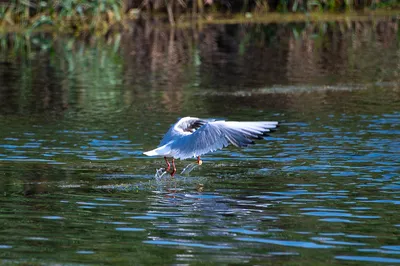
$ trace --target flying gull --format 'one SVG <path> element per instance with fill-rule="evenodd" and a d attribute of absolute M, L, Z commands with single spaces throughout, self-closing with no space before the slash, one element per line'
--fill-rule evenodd
<path fill-rule="evenodd" d="M 202 162 L 200 156 L 223 148 L 231 144 L 237 147 L 246 147 L 251 144 L 254 144 L 254 139 L 263 139 L 264 135 L 277 127 L 278 122 L 274 121 L 265 121 L 243 122 L 229 121 L 209 119 L 203 119 L 192 117 L 185 117 L 180 119 L 177 123 L 173 125 L 165 135 L 157 148 L 143 153 L 148 156 L 163 156 L 167 165 L 166 171 L 169 172 L 171 168 L 168 158 L 172 158 L 172 167 L 171 176 L 176 173 L 175 159 L 184 159 L 197 157 L 197 164 L 201 166 Z"/>

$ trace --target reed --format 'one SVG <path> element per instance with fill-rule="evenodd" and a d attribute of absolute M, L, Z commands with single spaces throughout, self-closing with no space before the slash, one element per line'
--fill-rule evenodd
<path fill-rule="evenodd" d="M 168 22 L 172 25 L 179 23 L 182 18 L 189 18 L 194 19 L 203 18 L 205 13 L 231 14 L 236 13 L 250 16 L 254 13 L 258 15 L 266 14 L 270 12 L 301 12 L 333 12 L 366 9 L 395 9 L 400 8 L 400 2 L 396 0 L 245 0 L 241 1 L 227 0 L 63 0 L 50 1 L 46 0 L 12 0 L 8 1 L 0 0 L 0 30 L 8 30 L 14 28 L 32 31 L 43 25 L 48 25 L 60 31 L 80 32 L 84 31 L 105 33 L 115 25 L 122 25 L 126 18 L 136 18 L 142 16 L 153 17 L 165 14 Z"/>
<path fill-rule="evenodd" d="M 8 26 L 12 26 L 22 28 L 28 28 L 32 30 L 44 24 L 48 24 L 56 27 L 61 30 L 67 29 L 70 30 L 104 30 L 117 23 L 121 22 L 122 18 L 122 10 L 123 2 L 116 0 L 97 0 L 93 1 L 85 0 L 34 1 L 24 0 L 26 1 L 16 0 L 12 0 L 5 2 L 0 2 L 0 25 L 3 29 Z"/>

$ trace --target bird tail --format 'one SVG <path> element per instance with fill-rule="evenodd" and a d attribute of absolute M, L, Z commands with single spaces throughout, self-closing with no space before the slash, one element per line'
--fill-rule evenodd
<path fill-rule="evenodd" d="M 144 154 L 148 156 L 168 156 L 170 152 L 170 148 L 166 145 L 164 145 L 160 147 L 143 153 Z"/>
<path fill-rule="evenodd" d="M 157 156 L 158 155 L 156 151 L 156 149 L 152 150 L 146 152 L 144 152 L 142 153 L 148 156 Z"/>

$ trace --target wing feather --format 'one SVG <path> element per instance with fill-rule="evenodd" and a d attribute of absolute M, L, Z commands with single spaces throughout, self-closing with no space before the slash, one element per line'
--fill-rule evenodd
<path fill-rule="evenodd" d="M 276 128 L 278 122 L 237 122 L 213 121 L 205 124 L 193 133 L 178 138 L 170 143 L 171 154 L 176 158 L 182 159 L 199 156 L 225 147 L 232 144 L 238 147 L 245 147 L 251 144 L 255 144 L 253 140 L 261 138 L 266 132 L 270 132 L 270 130 Z"/>
<path fill-rule="evenodd" d="M 193 117 L 186 117 L 182 118 L 170 128 L 166 134 L 165 134 L 158 147 L 160 147 L 175 139 L 188 135 L 194 132 L 202 126 L 206 124 L 209 121 Z"/>

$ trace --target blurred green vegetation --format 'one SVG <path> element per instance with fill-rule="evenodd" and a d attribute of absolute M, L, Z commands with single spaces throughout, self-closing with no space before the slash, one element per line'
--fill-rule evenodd
<path fill-rule="evenodd" d="M 172 25 L 178 24 L 193 18 L 200 20 L 210 20 L 210 14 L 217 15 L 226 15 L 239 14 L 248 19 L 261 16 L 269 16 L 272 12 L 285 13 L 319 13 L 330 12 L 370 10 L 382 9 L 387 10 L 400 8 L 399 0 L 248 0 L 244 1 L 222 0 L 182 0 L 178 1 L 168 0 L 77 0 L 55 1 L 41 0 L 43 1 L 16 0 L 4 1 L 0 2 L 0 31 L 15 31 L 22 30 L 30 32 L 41 26 L 46 25 L 59 31 L 108 33 L 110 29 L 123 27 L 127 25 L 126 21 L 133 19 L 155 17 L 161 17 Z"/>
<path fill-rule="evenodd" d="M 307 88 L 339 84 L 370 84 L 390 82 L 398 84 L 400 75 L 398 61 L 400 22 L 389 16 L 370 20 L 338 21 L 321 21 L 256 24 L 212 24 L 199 28 L 159 27 L 160 23 L 153 21 L 134 26 L 131 31 L 117 32 L 103 36 L 93 34 L 77 37 L 72 34 L 59 35 L 49 32 L 33 32 L 28 36 L 23 33 L 0 33 L 0 74 L 3 78 L 0 84 L 0 114 L 19 115 L 58 117 L 84 111 L 88 115 L 81 119 L 85 124 L 90 117 L 98 119 L 96 111 L 106 109 L 117 117 L 125 110 L 138 109 L 142 110 L 180 112 L 184 110 L 194 112 L 192 102 L 200 102 L 196 90 L 201 87 L 201 94 L 216 88 L 229 92 L 237 87 L 250 89 L 273 88 L 277 83 L 298 90 L 295 85 L 310 84 Z M 258 95 L 248 101 L 248 105 L 264 106 L 267 101 L 281 103 L 275 108 L 291 108 L 292 100 L 283 101 L 289 106 L 282 106 L 282 101 L 275 101 L 268 93 L 263 97 Z M 213 101 L 207 100 L 198 105 L 201 112 L 200 106 L 209 106 L 208 110 L 218 109 L 223 102 L 217 104 L 213 95 Z M 322 102 L 317 96 L 313 101 Z M 227 95 L 222 95 L 220 99 L 226 99 Z M 242 105 L 245 98 L 239 98 Z"/>
<path fill-rule="evenodd" d="M 72 37 L 56 37 L 49 33 L 35 32 L 28 37 L 24 34 L 16 33 L 0 34 L 0 62 L 18 62 L 19 68 L 18 73 L 13 73 L 4 68 L 7 76 L 17 75 L 17 82 L 4 80 L 1 88 L 0 97 L 10 93 L 9 102 L 19 102 L 18 113 L 35 113 L 40 114 L 48 112 L 52 114 L 62 113 L 70 104 L 81 103 L 86 97 L 100 102 L 105 97 L 111 96 L 109 90 L 119 86 L 122 73 L 122 59 L 118 53 L 120 42 L 120 35 L 116 34 L 106 42 L 103 37 L 92 36 L 88 41 Z M 120 98 L 116 96 L 102 103 L 103 107 L 117 108 Z M 77 89 L 88 83 L 92 90 Z M 10 111 L 5 103 L 4 107 L 7 114 Z M 47 65 L 47 68 L 38 68 L 37 65 Z M 36 91 L 32 89 L 37 86 L 42 88 Z M 93 108 L 92 104 L 87 104 L 88 109 Z"/>
<path fill-rule="evenodd" d="M 11 27 L 25 28 L 32 30 L 44 24 L 56 26 L 60 30 L 73 30 L 77 31 L 86 30 L 96 30 L 101 31 L 106 30 L 111 26 L 122 20 L 122 2 L 115 0 L 98 0 L 94 1 L 86 0 L 45 1 L 28 1 L 12 0 L 5 2 L 0 2 L 0 24 L 2 28 Z"/>

